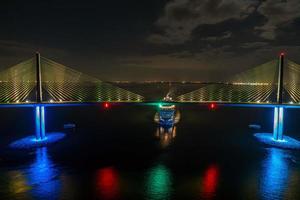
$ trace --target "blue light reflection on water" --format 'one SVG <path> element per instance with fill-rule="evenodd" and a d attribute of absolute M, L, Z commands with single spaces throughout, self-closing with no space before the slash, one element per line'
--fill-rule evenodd
<path fill-rule="evenodd" d="M 258 140 L 259 141 L 265 144 L 269 145 L 286 149 L 300 149 L 300 141 L 288 136 L 284 136 L 284 139 L 282 140 L 275 140 L 273 136 L 273 134 L 269 133 L 255 133 L 254 135 Z"/>
<path fill-rule="evenodd" d="M 26 174 L 28 185 L 32 188 L 31 192 L 33 196 L 39 199 L 57 199 L 59 196 L 61 185 L 61 183 L 58 177 L 60 172 L 59 170 L 51 160 L 47 152 L 47 147 L 44 147 L 36 149 L 36 159 L 25 172 Z"/>
<path fill-rule="evenodd" d="M 36 139 L 36 136 L 33 135 L 22 138 L 12 142 L 9 146 L 12 148 L 19 149 L 29 149 L 35 147 L 40 147 L 53 143 L 57 142 L 65 137 L 65 133 L 53 132 L 52 133 L 48 133 L 47 135 L 48 136 L 43 139 Z"/>
<path fill-rule="evenodd" d="M 261 195 L 262 199 L 268 200 L 283 199 L 285 190 L 287 189 L 288 183 L 289 172 L 288 159 L 287 159 L 289 156 L 288 151 L 280 149 L 274 148 L 269 148 L 265 160 L 263 161 L 260 187 Z"/>

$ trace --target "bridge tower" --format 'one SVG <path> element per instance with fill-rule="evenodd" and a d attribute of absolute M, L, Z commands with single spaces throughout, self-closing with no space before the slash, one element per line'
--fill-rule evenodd
<path fill-rule="evenodd" d="M 36 138 L 38 141 L 46 139 L 45 132 L 45 106 L 42 105 L 43 100 L 42 89 L 42 83 L 41 66 L 41 62 L 40 55 L 37 51 L 36 56 L 36 102 L 37 104 L 35 106 L 35 126 Z"/>
<path fill-rule="evenodd" d="M 282 141 L 283 139 L 283 123 L 284 111 L 284 107 L 282 106 L 283 98 L 283 82 L 284 68 L 284 64 L 285 54 L 283 53 L 281 53 L 279 57 L 278 70 L 278 75 L 277 94 L 277 104 L 274 109 L 274 118 L 273 135 L 273 139 L 277 141 Z"/>

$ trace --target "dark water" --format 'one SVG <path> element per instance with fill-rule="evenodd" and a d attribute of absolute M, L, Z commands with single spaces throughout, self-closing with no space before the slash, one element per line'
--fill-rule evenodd
<path fill-rule="evenodd" d="M 0 199 L 151 199 L 155 200 L 164 199 L 295 199 L 300 199 L 300 152 L 295 150 L 285 150 L 264 146 L 256 141 L 248 125 L 252 123 L 260 124 L 263 132 L 271 132 L 273 112 L 271 109 L 237 108 L 220 107 L 214 111 L 209 111 L 207 107 L 186 105 L 179 107 L 181 114 L 181 120 L 172 134 L 158 135 L 157 126 L 153 121 L 153 117 L 156 111 L 156 106 L 113 106 L 108 110 L 104 110 L 101 106 L 48 108 L 46 118 L 48 131 L 64 131 L 68 134 L 65 139 L 51 146 L 32 150 L 13 150 L 8 148 L 8 144 L 17 139 L 28 135 L 33 132 L 33 113 L 32 108 L 22 108 L 18 109 L 8 108 L 1 109 L 0 148 Z M 293 137 L 300 139 L 299 110 L 286 110 L 285 129 Z M 75 123 L 77 127 L 73 130 L 63 130 L 64 123 Z"/>

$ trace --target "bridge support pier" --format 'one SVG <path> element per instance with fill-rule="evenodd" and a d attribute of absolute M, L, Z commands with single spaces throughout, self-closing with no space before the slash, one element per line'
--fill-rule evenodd
<path fill-rule="evenodd" d="M 10 148 L 23 149 L 46 146 L 52 143 L 56 143 L 57 142 L 65 137 L 65 134 L 60 132 L 55 132 L 47 133 L 47 137 L 46 135 L 45 122 L 45 117 L 46 107 L 40 104 L 36 104 L 38 105 L 34 105 L 35 130 L 34 134 L 17 140 L 13 142 L 8 146 L 12 147 Z"/>
<path fill-rule="evenodd" d="M 35 127 L 36 139 L 37 141 L 44 140 L 46 139 L 45 126 L 45 106 L 42 106 L 39 105 L 35 106 Z"/>
<path fill-rule="evenodd" d="M 261 142 L 268 145 L 281 148 L 292 149 L 300 149 L 300 141 L 289 136 L 283 134 L 284 112 L 284 106 L 282 106 L 278 105 L 274 107 L 274 116 L 273 133 L 255 133 L 254 136 Z"/>
<path fill-rule="evenodd" d="M 274 116 L 273 133 L 273 139 L 276 141 L 283 141 L 283 125 L 284 111 L 284 107 L 280 106 L 276 106 L 274 109 Z"/>

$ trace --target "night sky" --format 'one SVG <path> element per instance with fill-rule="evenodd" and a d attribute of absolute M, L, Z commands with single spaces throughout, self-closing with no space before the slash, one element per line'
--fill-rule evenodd
<path fill-rule="evenodd" d="M 5 1 L 0 2 L 0 68 L 3 69 L 33 56 L 36 51 L 40 52 L 43 56 L 104 80 L 130 80 L 134 81 L 153 80 L 170 80 L 174 81 L 191 80 L 214 80 L 235 73 L 276 58 L 281 49 L 287 52 L 288 58 L 300 64 L 300 0 L 294 0 L 162 0 L 112 0 L 93 2 L 81 1 L 81 3 L 62 1 Z"/>

